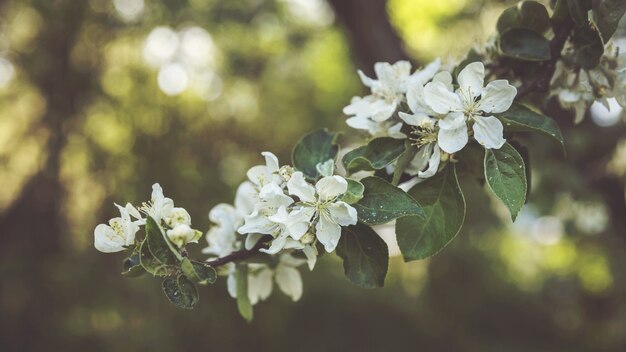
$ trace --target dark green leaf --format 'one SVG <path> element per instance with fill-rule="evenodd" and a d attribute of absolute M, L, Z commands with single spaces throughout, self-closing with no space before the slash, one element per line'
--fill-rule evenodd
<path fill-rule="evenodd" d="M 521 6 L 521 15 L 520 26 L 528 28 L 533 30 L 538 33 L 543 33 L 547 31 L 550 27 L 550 18 L 547 10 L 544 5 L 536 1 L 524 1 Z"/>
<path fill-rule="evenodd" d="M 373 139 L 365 146 L 352 150 L 343 157 L 342 161 L 347 171 L 351 173 L 363 170 L 378 170 L 384 168 L 398 158 L 404 152 L 405 148 L 404 140 L 386 137 Z"/>
<path fill-rule="evenodd" d="M 591 0 L 567 0 L 568 7 L 571 18 L 577 26 L 586 26 L 588 23 L 588 17 L 587 13 L 591 8 Z"/>
<path fill-rule="evenodd" d="M 165 264 L 159 260 L 155 258 L 150 250 L 146 239 L 141 243 L 140 252 L 140 264 L 146 271 L 154 276 L 166 277 L 172 275 L 178 271 L 179 271 L 178 265 Z"/>
<path fill-rule="evenodd" d="M 622 17 L 626 11 L 626 1 L 622 0 L 598 0 L 593 2 L 593 17 L 604 42 L 606 44 L 614 34 Z"/>
<path fill-rule="evenodd" d="M 176 306 L 183 309 L 193 309 L 198 301 L 198 294 L 195 285 L 188 278 L 183 275 L 178 275 L 177 277 L 171 276 L 165 279 L 162 284 L 163 291 L 170 302 Z"/>
<path fill-rule="evenodd" d="M 353 204 L 357 202 L 363 198 L 364 187 L 363 184 L 358 181 L 350 179 L 347 179 L 348 184 L 348 188 L 346 193 L 342 196 L 341 200 L 349 204 Z"/>
<path fill-rule="evenodd" d="M 496 26 L 499 33 L 503 33 L 507 30 L 516 27 L 518 27 L 521 21 L 521 15 L 520 11 L 517 6 L 512 6 L 503 11 L 503 12 L 498 19 L 497 26 Z"/>
<path fill-rule="evenodd" d="M 324 129 L 320 129 L 306 135 L 297 143 L 292 152 L 292 161 L 293 165 L 297 170 L 302 171 L 307 178 L 312 179 L 316 179 L 320 176 L 317 167 L 318 163 L 323 163 L 330 159 L 335 159 L 339 147 L 335 144 L 338 133 L 330 132 Z"/>
<path fill-rule="evenodd" d="M 357 210 L 359 220 L 369 225 L 373 225 L 386 223 L 400 217 L 411 215 L 424 216 L 424 212 L 419 203 L 402 190 L 392 185 L 386 181 L 376 176 L 372 176 L 361 180 L 365 188 L 364 195 L 362 199 L 357 203 L 352 206 Z"/>
<path fill-rule="evenodd" d="M 190 260 L 184 257 L 181 263 L 181 268 L 184 274 L 193 281 L 201 285 L 211 284 L 215 282 L 217 274 L 215 270 L 207 264 L 195 261 Z"/>
<path fill-rule="evenodd" d="M 513 28 L 506 31 L 500 38 L 500 48 L 503 54 L 510 57 L 528 61 L 543 61 L 550 60 L 551 56 L 549 42 L 546 38 L 530 29 L 522 28 Z"/>
<path fill-rule="evenodd" d="M 248 269 L 247 265 L 237 265 L 236 280 L 237 305 L 240 315 L 248 322 L 252 321 L 253 315 L 253 311 L 252 306 L 249 299 L 248 292 Z"/>
<path fill-rule="evenodd" d="M 572 41 L 577 51 L 577 60 L 584 69 L 592 69 L 598 66 L 601 58 L 604 52 L 604 45 L 598 32 L 589 25 L 585 25 L 587 26 L 575 28 Z"/>
<path fill-rule="evenodd" d="M 359 222 L 357 225 L 342 228 L 342 234 L 337 249 L 337 254 L 343 259 L 343 263 L 345 274 L 352 283 L 364 288 L 374 288 L 384 286 L 384 282 L 388 267 L 389 258 L 387 244 L 371 228 Z"/>
<path fill-rule="evenodd" d="M 413 187 L 408 193 L 421 204 L 425 213 L 425 217 L 417 216 L 409 216 L 398 219 L 396 223 L 396 231 L 397 241 L 405 261 L 409 261 L 427 258 L 437 253 L 455 238 L 463 225 L 465 214 L 465 201 L 457 179 L 455 165 L 451 165 L 438 174 Z"/>
<path fill-rule="evenodd" d="M 485 168 L 485 176 L 487 183 L 496 196 L 504 202 L 511 214 L 514 221 L 525 202 L 526 196 L 527 184 L 524 161 L 518 152 L 509 144 L 506 143 L 499 149 L 486 149 L 484 162 Z"/>
<path fill-rule="evenodd" d="M 505 127 L 506 131 L 533 132 L 542 134 L 557 141 L 564 151 L 564 140 L 560 129 L 558 125 L 553 119 L 536 112 L 521 104 L 515 103 L 506 112 L 495 115 L 501 120 Z"/>
<path fill-rule="evenodd" d="M 123 260 L 123 270 L 122 275 L 129 277 L 135 277 L 140 275 L 144 273 L 145 269 L 141 266 L 140 259 L 140 253 L 137 251 L 130 256 Z"/>
<path fill-rule="evenodd" d="M 180 254 L 169 241 L 161 229 L 153 219 L 149 215 L 146 219 L 146 237 L 144 242 L 146 242 L 150 251 L 155 259 L 166 265 L 177 265 L 182 258 Z"/>

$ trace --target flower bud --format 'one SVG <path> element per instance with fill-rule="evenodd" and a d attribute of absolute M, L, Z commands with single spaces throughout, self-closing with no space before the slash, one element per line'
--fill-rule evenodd
<path fill-rule="evenodd" d="M 164 219 L 166 223 L 169 227 L 174 228 L 178 225 L 184 224 L 189 226 L 191 223 L 191 219 L 189 213 L 183 208 L 176 207 L 171 210 L 170 216 Z"/>
<path fill-rule="evenodd" d="M 289 166 L 290 165 L 285 165 L 281 167 L 278 172 L 284 181 L 289 181 L 294 171 L 293 167 Z"/>
<path fill-rule="evenodd" d="M 167 231 L 167 235 L 169 240 L 180 248 L 188 243 L 193 242 L 197 242 L 198 238 L 200 238 L 202 234 L 200 231 L 194 230 L 187 224 L 179 224 L 172 229 Z"/>

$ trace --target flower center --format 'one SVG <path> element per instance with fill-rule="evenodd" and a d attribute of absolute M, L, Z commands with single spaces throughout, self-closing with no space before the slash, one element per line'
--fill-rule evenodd
<path fill-rule="evenodd" d="M 412 145 L 419 147 L 427 144 L 432 143 L 437 141 L 437 132 L 433 126 L 414 126 L 410 134 L 409 139 Z"/>

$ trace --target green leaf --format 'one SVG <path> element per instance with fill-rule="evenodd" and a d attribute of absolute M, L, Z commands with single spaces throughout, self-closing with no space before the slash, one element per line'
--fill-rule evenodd
<path fill-rule="evenodd" d="M 496 26 L 499 33 L 503 33 L 507 30 L 516 27 L 518 27 L 521 21 L 521 13 L 517 6 L 512 6 L 503 11 L 499 18 Z"/>
<path fill-rule="evenodd" d="M 587 13 L 591 8 L 591 0 L 567 0 L 568 7 L 571 18 L 577 26 L 586 26 L 588 23 L 588 18 Z"/>
<path fill-rule="evenodd" d="M 355 180 L 350 179 L 346 179 L 348 183 L 348 188 L 345 194 L 341 198 L 341 200 L 349 204 L 353 204 L 358 202 L 359 200 L 363 198 L 364 189 L 364 185 L 360 182 Z"/>
<path fill-rule="evenodd" d="M 396 231 L 397 241 L 405 261 L 409 261 L 427 258 L 437 253 L 455 238 L 461 228 L 464 221 L 466 205 L 463 194 L 458 183 L 455 166 L 451 165 L 436 175 L 415 186 L 408 193 L 421 204 L 425 213 L 425 217 L 415 216 L 409 216 L 398 219 L 396 223 Z"/>
<path fill-rule="evenodd" d="M 577 51 L 577 62 L 585 69 L 592 69 L 598 66 L 601 58 L 604 53 L 604 45 L 600 37 L 599 33 L 588 24 L 586 26 L 575 28 L 572 41 Z"/>
<path fill-rule="evenodd" d="M 252 306 L 249 299 L 248 292 L 248 269 L 247 265 L 237 265 L 236 279 L 237 305 L 240 315 L 248 322 L 252 321 L 253 315 L 253 311 Z"/>
<path fill-rule="evenodd" d="M 541 134 L 553 139 L 559 143 L 564 151 L 564 140 L 560 129 L 558 125 L 553 119 L 536 112 L 525 106 L 515 102 L 506 112 L 495 115 L 501 120 L 507 131 L 528 132 L 533 132 Z"/>
<path fill-rule="evenodd" d="M 369 171 L 382 169 L 398 158 L 405 151 L 405 144 L 404 140 L 387 137 L 373 139 L 365 146 L 360 147 L 351 151 L 344 156 L 342 161 L 346 169 L 350 174 L 358 171 L 365 170 Z"/>
<path fill-rule="evenodd" d="M 171 276 L 165 279 L 162 284 L 163 291 L 170 302 L 176 306 L 183 309 L 193 309 L 198 301 L 198 294 L 195 285 L 188 278 L 183 275 L 178 275 L 177 277 Z"/>
<path fill-rule="evenodd" d="M 140 249 L 140 264 L 147 272 L 153 275 L 162 277 L 171 275 L 179 270 L 179 258 L 182 259 L 179 252 L 172 246 L 156 223 L 151 217 L 146 217 L 146 237 L 141 244 Z"/>
<path fill-rule="evenodd" d="M 140 259 L 140 253 L 136 250 L 132 255 L 128 257 L 123 260 L 123 270 L 121 274 L 128 277 L 135 277 L 140 275 L 144 273 L 145 269 L 141 266 Z"/>
<path fill-rule="evenodd" d="M 526 1 L 522 3 L 521 10 L 516 5 L 506 9 L 500 16 L 497 23 L 497 29 L 499 33 L 503 33 L 512 28 L 519 27 L 524 27 L 532 30 L 538 33 L 545 33 L 550 27 L 550 18 L 547 9 L 541 3 L 534 1 Z"/>
<path fill-rule="evenodd" d="M 217 276 L 216 272 L 212 267 L 207 264 L 195 261 L 190 260 L 184 257 L 181 263 L 181 268 L 184 274 L 193 281 L 201 285 L 211 284 L 215 282 Z"/>
<path fill-rule="evenodd" d="M 146 271 L 154 276 L 164 277 L 172 275 L 180 270 L 177 265 L 165 264 L 158 260 L 153 255 L 150 251 L 146 240 L 144 240 L 141 245 L 140 250 L 140 264 Z"/>
<path fill-rule="evenodd" d="M 599 0 L 593 2 L 593 16 L 604 43 L 607 43 L 614 34 L 618 27 L 620 21 L 626 11 L 626 1 L 622 0 Z"/>
<path fill-rule="evenodd" d="M 301 138 L 299 142 L 295 146 L 292 152 L 292 161 L 293 165 L 297 170 L 302 171 L 305 176 L 310 179 L 317 179 L 320 175 L 317 169 L 317 164 L 326 162 L 330 159 L 335 159 L 338 151 L 338 147 L 336 141 L 338 134 L 333 132 L 329 132 L 324 129 L 319 129 L 308 134 Z"/>
<path fill-rule="evenodd" d="M 363 198 L 357 203 L 353 205 L 358 213 L 359 220 L 369 225 L 374 225 L 386 223 L 400 217 L 410 215 L 425 216 L 424 212 L 419 203 L 402 190 L 392 185 L 381 178 L 374 176 L 365 178 L 361 181 L 365 188 Z"/>
<path fill-rule="evenodd" d="M 510 211 L 512 218 L 514 221 L 525 202 L 526 196 L 527 184 L 524 161 L 518 152 L 509 144 L 506 143 L 499 149 L 486 149 L 484 162 L 485 170 L 485 176 L 487 183 L 496 196 L 501 199 Z"/>
<path fill-rule="evenodd" d="M 532 30 L 524 28 L 511 28 L 501 35 L 500 42 L 500 48 L 503 54 L 510 57 L 528 61 L 546 61 L 551 59 L 550 45 L 548 40 L 540 34 L 537 33 Z"/>
<path fill-rule="evenodd" d="M 346 277 L 353 283 L 364 288 L 370 288 L 383 287 L 388 268 L 389 255 L 387 246 L 380 236 L 369 227 L 359 222 L 357 225 L 350 226 L 342 228 L 342 235 L 337 247 L 337 253 L 343 260 L 343 264 Z"/>
<path fill-rule="evenodd" d="M 538 33 L 543 33 L 547 31 L 550 27 L 550 18 L 546 7 L 542 4 L 536 1 L 524 1 L 521 6 L 521 15 L 520 26 L 528 28 L 533 30 Z"/>
<path fill-rule="evenodd" d="M 147 242 L 148 247 L 154 258 L 164 264 L 173 265 L 177 265 L 182 258 L 182 257 L 178 251 L 169 241 L 159 226 L 149 215 L 146 219 L 146 237 L 144 242 Z"/>

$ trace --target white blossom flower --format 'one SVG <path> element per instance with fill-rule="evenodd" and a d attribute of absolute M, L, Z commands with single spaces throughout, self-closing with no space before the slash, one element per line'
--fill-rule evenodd
<path fill-rule="evenodd" d="M 332 252 L 336 247 L 341 236 L 341 226 L 355 225 L 357 221 L 357 214 L 356 209 L 344 202 L 337 199 L 347 191 L 347 182 L 342 176 L 329 176 L 321 178 L 314 186 L 305 181 L 302 172 L 295 172 L 287 184 L 289 194 L 296 196 L 300 199 L 300 203 L 293 210 L 283 224 L 288 229 L 292 238 L 299 240 L 306 234 L 311 225 L 315 222 L 315 234 L 318 241 L 323 244 L 327 252 Z"/>
<path fill-rule="evenodd" d="M 374 137 L 390 137 L 398 139 L 407 138 L 400 130 L 403 125 L 397 121 L 390 120 L 401 102 L 405 100 L 404 95 L 411 84 L 423 84 L 430 80 L 440 67 L 440 60 L 438 59 L 427 65 L 423 70 L 419 70 L 410 75 L 411 65 L 406 61 L 399 61 L 394 64 L 384 63 L 376 63 L 374 68 L 378 79 L 373 79 L 366 76 L 362 71 L 358 71 L 360 78 L 365 85 L 371 88 L 371 95 L 364 97 L 353 97 L 350 104 L 343 109 L 344 114 L 351 116 L 346 122 L 351 128 L 365 130 Z"/>
<path fill-rule="evenodd" d="M 215 224 L 206 234 L 206 239 L 209 245 L 201 251 L 204 253 L 219 257 L 226 256 L 239 249 L 237 245 L 238 229 L 244 222 L 244 217 L 249 214 L 254 210 L 254 205 L 258 200 L 258 192 L 252 183 L 246 181 L 239 186 L 236 193 L 234 205 L 222 203 L 213 207 L 209 213 L 209 220 Z"/>
<path fill-rule="evenodd" d="M 134 211 L 133 205 L 127 204 L 125 208 L 115 204 L 118 208 L 120 212 L 121 216 L 109 220 L 109 224 L 99 224 L 94 231 L 94 245 L 97 250 L 106 253 L 118 252 L 126 249 L 126 247 L 134 244 L 136 232 L 140 229 L 138 223 L 131 220 L 130 213 Z"/>
<path fill-rule="evenodd" d="M 151 201 L 146 203 L 142 204 L 139 209 L 152 218 L 158 223 L 163 219 L 169 217 L 174 207 L 174 203 L 173 200 L 164 196 L 162 187 L 158 183 L 154 183 L 152 187 Z"/>
<path fill-rule="evenodd" d="M 424 99 L 424 86 L 421 84 L 412 84 L 407 91 L 407 101 L 411 114 L 400 112 L 399 117 L 408 125 L 413 126 L 413 130 L 410 137 L 414 145 L 419 148 L 418 152 L 405 171 L 412 176 L 416 175 L 421 178 L 426 178 L 431 177 L 437 172 L 441 159 L 441 152 L 437 143 L 438 129 L 438 119 L 434 117 L 438 114 L 430 108 Z M 452 86 L 452 76 L 447 72 L 441 72 L 433 77 L 433 82 L 440 82 L 448 87 Z"/>
<path fill-rule="evenodd" d="M 279 261 L 275 269 L 263 264 L 252 264 L 248 265 L 248 297 L 252 305 L 266 299 L 271 295 L 273 287 L 273 282 L 275 282 L 281 291 L 295 301 L 301 298 L 303 291 L 303 286 L 301 276 L 299 272 L 296 268 L 306 262 L 302 259 L 296 258 L 287 252 L 279 256 Z M 227 280 L 227 286 L 229 294 L 235 299 L 237 296 L 235 271 L 233 269 Z"/>
<path fill-rule="evenodd" d="M 202 236 L 201 232 L 193 229 L 187 224 L 182 223 L 177 225 L 172 229 L 166 231 L 169 240 L 180 248 L 184 246 L 189 243 L 197 243 L 198 239 Z"/>
<path fill-rule="evenodd" d="M 265 157 L 266 165 L 259 165 L 255 166 L 248 170 L 247 175 L 250 181 L 259 187 L 262 187 L 270 183 L 275 183 L 279 185 L 283 182 L 282 178 L 279 174 L 280 165 L 277 157 L 273 153 L 269 152 L 262 152 L 261 154 Z"/>
<path fill-rule="evenodd" d="M 504 112 L 509 109 L 517 93 L 517 89 L 505 80 L 495 80 L 484 86 L 485 71 L 482 62 L 475 62 L 466 66 L 459 74 L 457 78 L 460 87 L 454 92 L 449 85 L 440 81 L 430 82 L 424 88 L 424 98 L 429 107 L 438 114 L 446 114 L 445 118 L 439 121 L 438 143 L 440 148 L 448 153 L 454 153 L 460 150 L 467 144 L 468 138 L 467 121 L 473 122 L 474 138 L 486 148 L 499 149 L 505 142 L 502 123 L 494 116 L 485 116 L 485 114 Z"/>
<path fill-rule="evenodd" d="M 173 228 L 180 224 L 191 225 L 191 218 L 188 212 L 183 208 L 178 207 L 174 207 L 168 217 L 164 219 L 165 223 L 170 227 Z"/>

